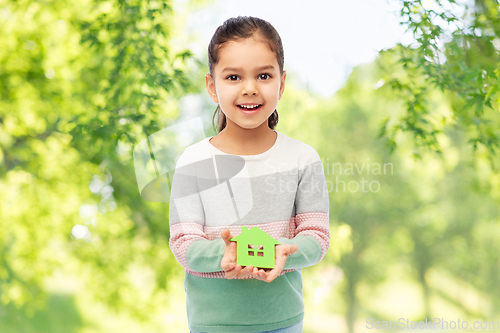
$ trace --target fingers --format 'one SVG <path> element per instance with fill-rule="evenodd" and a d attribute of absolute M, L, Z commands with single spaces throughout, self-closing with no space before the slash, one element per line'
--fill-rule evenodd
<path fill-rule="evenodd" d="M 221 237 L 224 241 L 227 247 L 228 244 L 229 246 L 230 240 L 232 237 L 229 229 L 225 228 L 227 229 L 222 230 L 221 233 Z"/>
<path fill-rule="evenodd" d="M 224 256 L 221 262 L 221 268 L 223 271 L 227 271 L 232 269 L 235 268 L 236 262 L 236 253 L 237 253 L 236 249 L 237 245 L 236 242 L 230 240 L 233 236 L 231 235 L 230 230 L 226 228 L 226 229 L 222 230 L 221 232 L 221 236 L 224 241 L 226 246 Z"/>
<path fill-rule="evenodd" d="M 253 267 L 251 266 L 246 266 L 246 267 L 241 269 L 237 274 L 236 277 L 239 278 L 251 277 L 252 275 Z"/>
<path fill-rule="evenodd" d="M 276 247 L 276 255 L 275 268 L 271 270 L 258 269 L 258 268 L 250 266 L 242 267 L 237 265 L 233 268 L 226 271 L 226 276 L 228 279 L 239 278 L 243 278 L 251 276 L 259 280 L 268 282 L 268 283 L 272 282 L 275 278 L 281 274 L 287 260 L 288 256 L 298 251 L 298 246 L 295 244 L 283 244 Z M 231 244 L 226 249 L 229 258 L 234 257 L 234 265 L 236 261 L 236 242 L 229 242 L 235 245 Z M 228 235 L 223 233 L 229 233 L 229 229 L 225 229 L 221 234 L 223 237 Z"/>
<path fill-rule="evenodd" d="M 224 256 L 221 261 L 221 268 L 223 271 L 227 271 L 232 269 L 235 268 L 236 262 L 236 242 L 230 242 L 230 244 L 226 246 L 225 252 Z"/>
<path fill-rule="evenodd" d="M 250 266 L 243 267 L 237 264 L 235 268 L 230 270 L 225 273 L 225 277 L 228 279 L 240 278 L 251 277 L 254 267 Z"/>
<path fill-rule="evenodd" d="M 227 271 L 225 275 L 227 279 L 232 279 L 237 278 L 239 279 L 253 276 L 255 278 L 262 281 L 266 281 L 266 279 L 268 275 L 271 270 L 269 270 L 259 269 L 250 265 L 245 267 L 239 266 L 241 265 L 235 265 L 237 266 L 233 269 Z"/>
<path fill-rule="evenodd" d="M 241 265 L 236 265 L 233 269 L 226 271 L 225 276 L 228 279 L 232 279 L 237 278 L 239 279 L 253 276 L 255 278 L 262 281 L 266 281 L 270 272 L 272 272 L 272 270 L 259 269 L 250 265 L 245 267 L 239 266 Z"/>
<path fill-rule="evenodd" d="M 236 265 L 233 269 L 226 271 L 225 276 L 227 279 L 231 279 L 235 278 L 239 271 L 240 272 L 242 268 L 240 265 Z"/>
<path fill-rule="evenodd" d="M 226 261 L 221 263 L 221 269 L 224 271 L 228 271 L 235 268 L 235 267 L 234 263 L 229 261 Z"/>
<path fill-rule="evenodd" d="M 230 257 L 236 259 L 237 249 L 237 244 L 238 243 L 230 241 L 228 246 L 226 246 L 226 247 L 225 255 L 232 256 Z"/>
<path fill-rule="evenodd" d="M 286 244 L 289 245 L 288 247 L 285 247 L 285 255 L 287 256 L 292 254 L 296 252 L 297 252 L 298 248 L 298 245 L 294 244 L 290 244 L 292 245 Z"/>
<path fill-rule="evenodd" d="M 271 282 L 280 274 L 283 268 L 284 264 L 282 265 L 276 264 L 276 267 L 270 271 L 271 272 L 267 275 L 266 282 L 270 283 Z"/>
<path fill-rule="evenodd" d="M 221 262 L 221 268 L 223 271 L 227 271 L 231 269 L 235 268 L 236 262 L 236 243 L 232 242 L 233 243 L 228 246 L 226 246 L 226 249 L 225 254 Z"/>
<path fill-rule="evenodd" d="M 252 274 L 255 278 L 262 281 L 266 281 L 266 279 L 268 275 L 268 271 L 266 271 L 262 269 L 254 268 Z"/>
<path fill-rule="evenodd" d="M 282 244 L 277 246 L 276 247 L 276 257 L 279 255 L 288 256 L 298 251 L 298 245 L 294 244 Z"/>
<path fill-rule="evenodd" d="M 295 244 L 283 244 L 276 247 L 276 257 L 275 268 L 271 270 L 266 279 L 266 282 L 272 282 L 282 271 L 284 267 L 287 260 L 288 256 L 298 251 L 298 246 Z"/>
<path fill-rule="evenodd" d="M 267 276 L 266 281 L 267 282 L 272 282 L 282 271 L 284 267 L 286 261 L 286 257 L 276 258 L 276 263 L 275 268 L 271 270 Z"/>

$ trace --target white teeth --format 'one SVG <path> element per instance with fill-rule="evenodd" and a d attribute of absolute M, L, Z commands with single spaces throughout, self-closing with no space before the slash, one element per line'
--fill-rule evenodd
<path fill-rule="evenodd" d="M 241 107 L 246 108 L 254 108 L 260 106 L 258 105 L 240 105 Z"/>

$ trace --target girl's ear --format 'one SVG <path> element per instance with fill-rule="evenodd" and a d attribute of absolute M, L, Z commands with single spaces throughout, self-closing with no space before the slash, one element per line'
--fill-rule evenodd
<path fill-rule="evenodd" d="M 212 99 L 215 103 L 219 103 L 215 87 L 215 84 L 212 77 L 208 72 L 207 74 L 205 74 L 206 87 L 209 94 Z"/>
<path fill-rule="evenodd" d="M 284 69 L 283 74 L 281 79 L 280 88 L 279 99 L 280 101 L 285 88 L 286 72 Z"/>

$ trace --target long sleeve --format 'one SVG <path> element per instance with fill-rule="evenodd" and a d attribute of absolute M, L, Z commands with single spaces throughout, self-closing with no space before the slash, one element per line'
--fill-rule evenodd
<path fill-rule="evenodd" d="M 204 231 L 205 216 L 201 198 L 198 187 L 197 173 L 198 163 L 191 152 L 186 149 L 178 160 L 172 181 L 171 190 L 169 216 L 170 235 L 169 244 L 170 248 L 178 262 L 187 270 L 197 272 L 216 272 L 221 271 L 220 264 L 225 251 L 225 243 L 221 238 L 210 241 Z"/>
<path fill-rule="evenodd" d="M 294 269 L 311 266 L 317 264 L 325 255 L 329 247 L 330 242 L 329 219 L 329 200 L 327 186 L 322 163 L 318 154 L 315 149 L 308 145 L 304 145 L 301 153 L 306 156 L 306 160 L 302 169 L 299 165 L 299 181 L 295 201 L 295 223 L 296 227 L 292 239 L 282 237 L 278 239 L 279 243 L 298 244 L 298 251 L 288 257 L 284 269 Z"/>

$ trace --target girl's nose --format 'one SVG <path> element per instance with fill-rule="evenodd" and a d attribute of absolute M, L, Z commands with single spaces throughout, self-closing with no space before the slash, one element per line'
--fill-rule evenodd
<path fill-rule="evenodd" d="M 255 84 L 254 80 L 247 80 L 244 85 L 243 88 L 243 92 L 242 92 L 245 96 L 245 94 L 250 95 L 256 95 L 258 92 L 256 82 Z"/>

